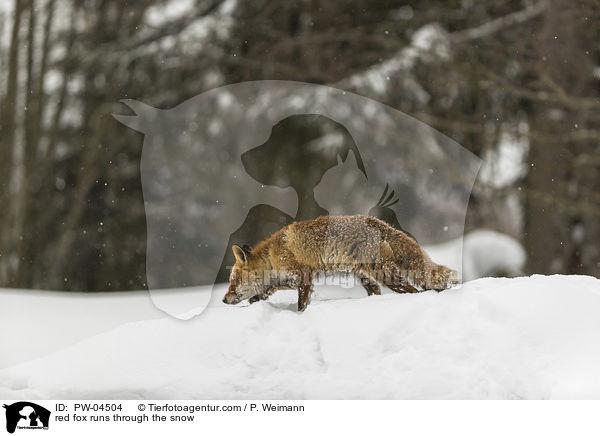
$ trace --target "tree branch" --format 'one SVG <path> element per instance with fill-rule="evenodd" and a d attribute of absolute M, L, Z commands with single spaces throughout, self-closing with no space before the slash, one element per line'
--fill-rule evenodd
<path fill-rule="evenodd" d="M 521 24 L 542 14 L 547 8 L 550 2 L 542 0 L 534 5 L 518 11 L 508 14 L 485 23 L 479 26 L 452 33 L 451 36 L 454 42 L 458 43 L 487 37 L 512 26 Z"/>

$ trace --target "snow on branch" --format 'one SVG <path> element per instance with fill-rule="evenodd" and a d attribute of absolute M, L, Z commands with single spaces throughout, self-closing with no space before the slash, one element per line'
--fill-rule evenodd
<path fill-rule="evenodd" d="M 542 0 L 534 5 L 492 20 L 476 27 L 471 28 L 456 32 L 449 33 L 437 23 L 431 23 L 423 26 L 414 33 L 408 46 L 402 48 L 391 58 L 364 71 L 353 75 L 337 83 L 338 87 L 360 89 L 368 88 L 375 93 L 382 94 L 386 91 L 388 83 L 393 75 L 403 73 L 403 84 L 418 102 L 423 103 L 429 99 L 429 95 L 418 83 L 411 72 L 418 60 L 430 60 L 434 58 L 448 61 L 451 57 L 450 50 L 452 44 L 486 37 L 513 25 L 517 25 L 539 16 L 548 6 L 547 0 Z"/>
<path fill-rule="evenodd" d="M 451 35 L 454 42 L 459 42 L 487 37 L 510 26 L 517 25 L 536 17 L 546 10 L 548 6 L 548 1 L 541 1 L 536 4 L 519 11 L 514 12 L 492 20 L 476 27 L 452 33 Z"/>

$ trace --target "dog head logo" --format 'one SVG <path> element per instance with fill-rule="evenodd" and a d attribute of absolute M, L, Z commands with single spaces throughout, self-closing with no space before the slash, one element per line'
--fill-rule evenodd
<path fill-rule="evenodd" d="M 48 429 L 50 416 L 51 412 L 43 407 L 31 402 L 22 401 L 8 405 L 4 405 L 6 417 L 6 430 L 10 433 L 14 433 L 17 428 L 22 429 Z"/>
<path fill-rule="evenodd" d="M 113 116 L 125 125 L 145 135 L 140 166 L 147 225 L 146 269 L 148 286 L 155 306 L 174 316 L 187 319 L 201 312 L 210 304 L 213 284 L 227 281 L 229 273 L 225 268 L 233 264 L 231 245 L 253 245 L 291 222 L 328 214 L 343 215 L 363 214 L 376 216 L 404 229 L 424 245 L 441 243 L 462 236 L 468 201 L 481 160 L 451 139 L 408 115 L 364 97 L 331 87 L 289 81 L 257 81 L 229 85 L 200 94 L 170 109 L 157 109 L 135 100 L 122 101 L 136 114 Z M 163 292 L 174 288 L 190 288 L 189 292 Z"/>

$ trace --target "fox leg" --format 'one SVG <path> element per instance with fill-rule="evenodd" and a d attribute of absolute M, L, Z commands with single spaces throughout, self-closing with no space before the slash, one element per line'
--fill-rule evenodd
<path fill-rule="evenodd" d="M 313 291 L 312 285 L 300 285 L 298 289 L 298 311 L 301 312 L 305 310 L 310 302 L 311 295 Z"/>
<path fill-rule="evenodd" d="M 387 265 L 382 268 L 383 272 L 384 285 L 393 291 L 399 293 L 418 293 L 419 291 L 414 287 L 410 283 L 407 279 L 397 267 Z"/>
<path fill-rule="evenodd" d="M 271 286 L 261 294 L 260 295 L 260 299 L 263 300 L 267 300 L 271 295 L 277 291 L 277 289 L 275 286 Z"/>
<path fill-rule="evenodd" d="M 402 283 L 388 285 L 389 288 L 393 291 L 400 293 L 418 293 L 419 291 L 411 285 L 406 282 L 402 282 Z"/>
<path fill-rule="evenodd" d="M 380 287 L 379 286 L 376 281 L 373 280 L 366 275 L 362 273 L 357 273 L 356 275 L 367 292 L 368 296 L 375 295 L 381 295 Z"/>
<path fill-rule="evenodd" d="M 313 291 L 312 283 L 314 276 L 313 272 L 309 270 L 304 270 L 299 280 L 298 291 L 298 311 L 300 312 L 305 310 L 310 302 L 311 295 Z"/>
<path fill-rule="evenodd" d="M 399 293 L 418 293 L 419 291 L 409 283 L 406 279 L 399 275 L 395 275 L 392 280 L 389 280 L 386 286 L 393 291 Z"/>
<path fill-rule="evenodd" d="M 274 286 L 269 286 L 268 288 L 263 291 L 263 292 L 252 297 L 248 300 L 250 304 L 252 304 L 261 300 L 266 300 L 278 289 Z"/>

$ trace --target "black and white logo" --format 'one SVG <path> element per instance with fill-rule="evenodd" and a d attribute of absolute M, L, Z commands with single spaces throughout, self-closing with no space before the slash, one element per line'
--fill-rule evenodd
<path fill-rule="evenodd" d="M 10 433 L 14 433 L 16 429 L 48 429 L 51 412 L 45 408 L 34 403 L 25 401 L 21 401 L 8 405 L 2 405 L 6 410 L 6 430 Z"/>

